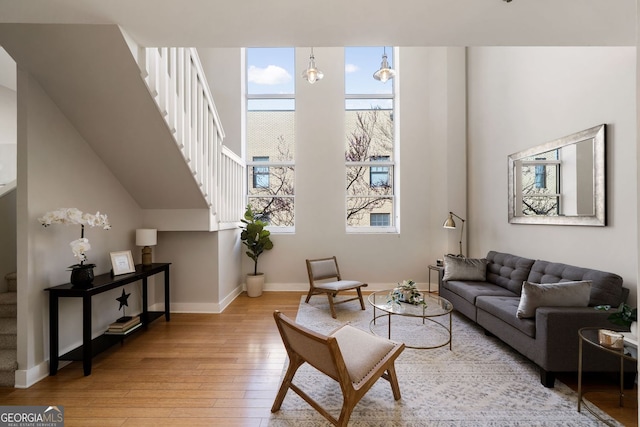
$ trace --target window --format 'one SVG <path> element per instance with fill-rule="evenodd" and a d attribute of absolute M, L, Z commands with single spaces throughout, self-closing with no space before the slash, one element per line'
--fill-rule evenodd
<path fill-rule="evenodd" d="M 247 191 L 247 201 L 257 216 L 267 223 L 272 231 L 292 231 L 294 226 L 294 216 L 295 188 L 294 184 L 295 126 L 295 61 L 294 48 L 246 48 L 246 78 L 247 82 L 246 105 L 246 128 L 245 151 L 249 187 Z"/>
<path fill-rule="evenodd" d="M 269 187 L 269 168 L 262 166 L 253 166 L 253 188 L 268 189 Z M 269 162 L 269 157 L 267 156 L 253 156 L 253 162 Z"/>
<path fill-rule="evenodd" d="M 370 225 L 373 227 L 388 227 L 390 224 L 390 215 L 387 213 L 371 213 L 370 216 Z"/>
<path fill-rule="evenodd" d="M 375 167 L 370 167 L 370 187 L 381 187 L 388 186 L 390 181 L 389 174 L 389 168 L 386 166 L 379 166 Z M 389 156 L 376 156 L 370 160 L 374 161 L 388 161 L 390 160 Z"/>
<path fill-rule="evenodd" d="M 394 108 L 395 101 L 394 88 L 396 78 L 385 83 L 373 79 L 372 74 L 379 68 L 383 47 L 347 47 L 345 51 L 345 164 L 346 186 L 346 226 L 348 232 L 398 232 L 395 177 L 397 173 L 396 161 L 397 143 L 395 135 Z M 394 56 L 392 48 L 387 47 L 386 52 L 392 68 Z"/>

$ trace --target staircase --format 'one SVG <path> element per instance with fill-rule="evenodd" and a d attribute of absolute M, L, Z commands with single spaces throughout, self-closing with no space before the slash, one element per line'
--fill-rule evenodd
<path fill-rule="evenodd" d="M 17 302 L 16 273 L 10 273 L 5 276 L 8 284 L 8 291 L 0 294 L 0 386 L 6 386 L 13 387 L 15 384 L 15 372 L 17 367 Z"/>

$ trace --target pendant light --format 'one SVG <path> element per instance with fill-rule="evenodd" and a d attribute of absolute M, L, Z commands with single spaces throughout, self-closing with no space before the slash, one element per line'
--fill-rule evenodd
<path fill-rule="evenodd" d="M 311 48 L 311 52 L 310 56 L 309 65 L 307 69 L 303 72 L 302 77 L 306 80 L 311 84 L 313 84 L 317 81 L 321 80 L 324 76 L 323 72 L 319 71 L 316 67 L 315 62 L 315 58 L 313 52 L 313 48 Z"/>
<path fill-rule="evenodd" d="M 396 73 L 391 67 L 390 69 L 387 59 L 386 51 L 386 47 L 383 47 L 383 53 L 381 65 L 380 69 L 373 74 L 374 79 L 378 80 L 384 83 L 391 79 L 395 77 Z"/>

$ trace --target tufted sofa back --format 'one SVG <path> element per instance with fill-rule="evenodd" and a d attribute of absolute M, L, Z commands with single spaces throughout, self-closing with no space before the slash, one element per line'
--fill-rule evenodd
<path fill-rule="evenodd" d="M 506 253 L 502 253 L 494 251 L 489 251 L 487 255 L 487 268 L 486 281 L 497 285 L 507 289 L 519 295 L 521 294 L 522 284 L 529 277 L 531 269 L 534 263 L 534 259 L 529 259 Z"/>
<path fill-rule="evenodd" d="M 626 300 L 629 290 L 622 286 L 623 280 L 619 275 L 607 272 L 540 260 L 536 260 L 527 279 L 529 282 L 538 283 L 555 283 L 567 281 L 591 280 L 592 284 L 589 304 L 590 306 L 603 305 L 610 305 L 616 307 Z"/>

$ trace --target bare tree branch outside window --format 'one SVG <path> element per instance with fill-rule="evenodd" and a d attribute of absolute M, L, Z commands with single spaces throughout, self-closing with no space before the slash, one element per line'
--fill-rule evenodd
<path fill-rule="evenodd" d="M 388 170 L 388 178 L 371 181 L 371 168 L 377 168 L 378 177 L 382 169 L 374 163 L 380 159 L 392 159 L 393 153 L 393 123 L 391 111 L 377 109 L 354 111 L 355 116 L 353 127 L 347 134 L 347 143 L 345 152 L 346 168 L 347 220 L 348 226 L 357 226 L 368 225 L 370 214 L 376 212 L 388 213 L 393 217 L 393 197 L 394 193 L 393 180 L 393 165 L 382 166 Z"/>
<path fill-rule="evenodd" d="M 269 172 L 269 185 L 264 188 L 253 188 L 250 192 L 249 204 L 258 218 L 272 226 L 285 227 L 292 227 L 294 224 L 294 167 L 281 165 L 279 166 L 268 166 Z M 293 159 L 290 149 L 283 135 L 277 136 L 277 154 L 276 159 L 269 162 L 277 165 L 283 163 L 291 162 Z M 248 173 L 253 173 L 252 168 Z M 249 182 L 251 182 L 251 176 Z"/>

